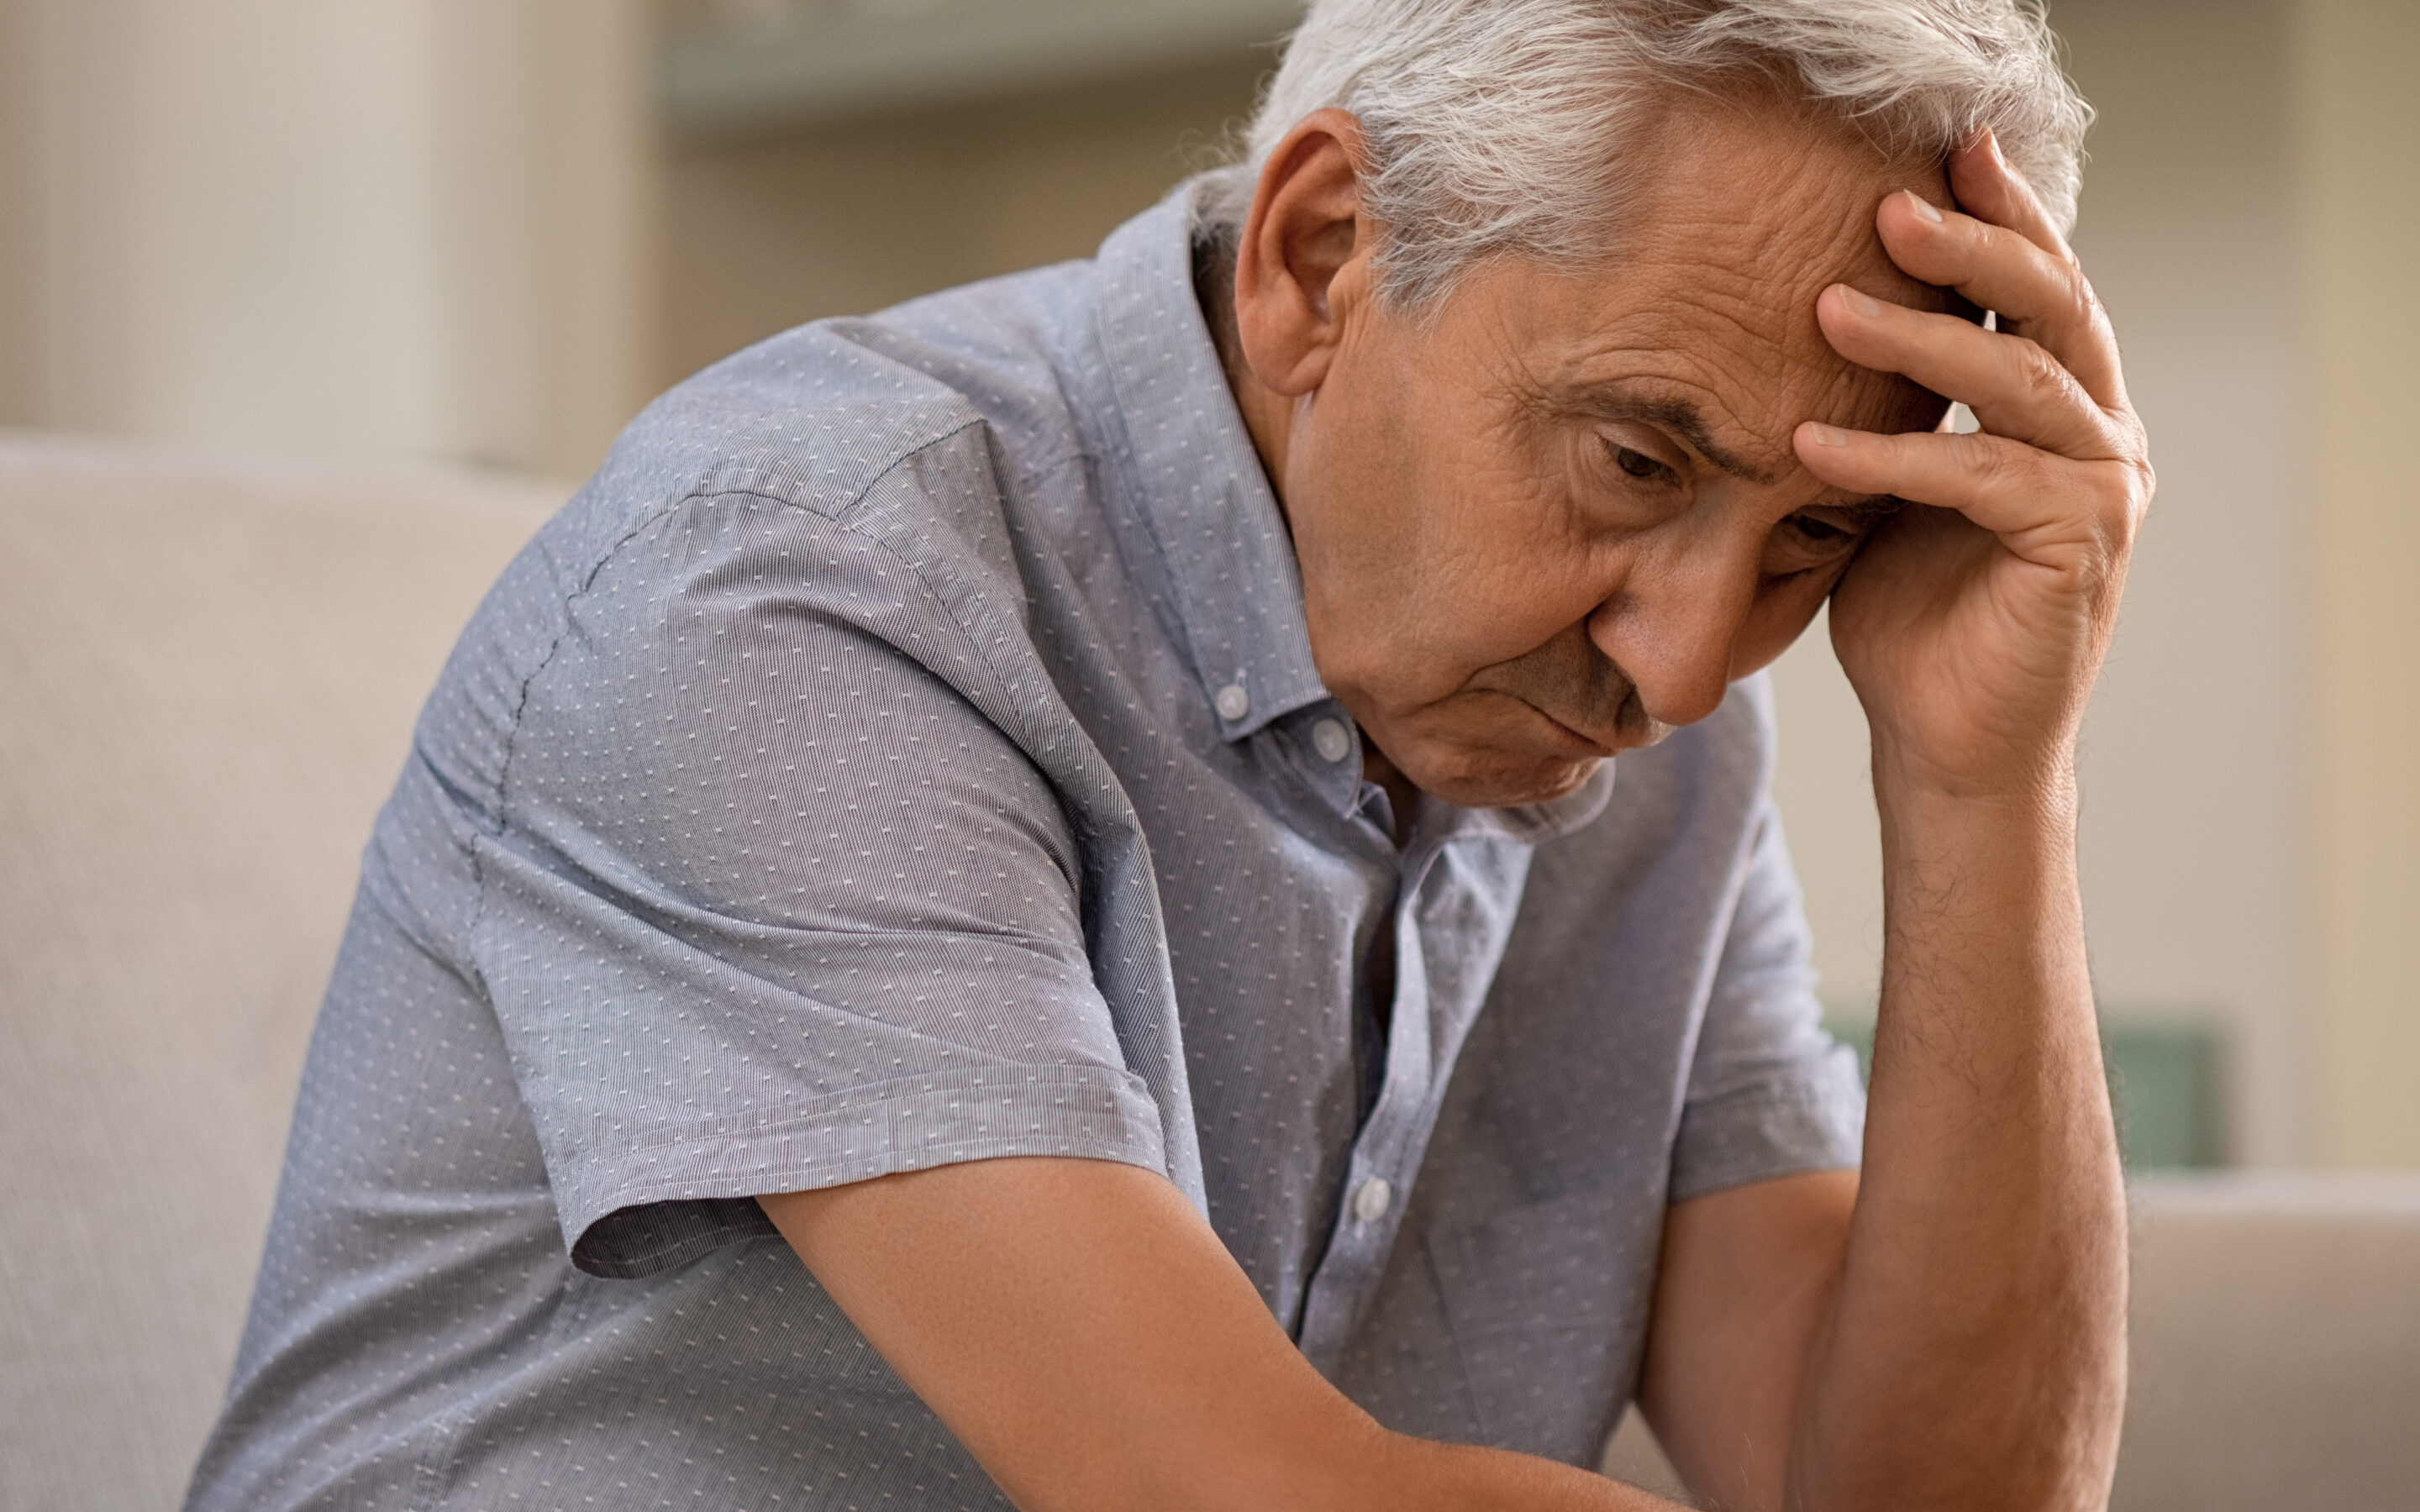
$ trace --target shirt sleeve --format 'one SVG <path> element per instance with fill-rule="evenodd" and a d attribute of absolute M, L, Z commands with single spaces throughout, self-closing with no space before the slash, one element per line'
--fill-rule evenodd
<path fill-rule="evenodd" d="M 480 906 L 472 947 L 539 1138 L 567 1247 L 582 1269 L 606 1275 L 646 1274 L 768 1227 L 752 1197 L 1008 1154 L 1092 1157 L 1163 1169 L 1160 1112 L 1124 1057 L 1085 949 L 1075 844 L 1060 801 L 1034 764 L 918 653 L 954 629 L 918 573 L 876 543 L 816 513 L 758 497 L 723 495 L 664 511 L 620 543 L 569 599 L 559 637 L 525 687 L 511 731 L 498 831 L 476 844 Z"/>
<path fill-rule="evenodd" d="M 1670 1199 L 1675 1202 L 1741 1185 L 1817 1169 L 1854 1168 L 1859 1162 L 1865 1100 L 1854 1056 L 1822 1026 L 1808 926 L 1776 809 L 1768 797 L 1760 805 L 1744 879 L 1695 1051 L 1674 1150 Z"/>

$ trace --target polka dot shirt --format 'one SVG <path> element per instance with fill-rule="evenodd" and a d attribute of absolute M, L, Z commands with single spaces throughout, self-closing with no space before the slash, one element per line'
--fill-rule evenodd
<path fill-rule="evenodd" d="M 232 1390 L 194 1486 L 194 1508 L 1001 1508 L 1000 1493 L 774 1235 L 752 1198 L 984 1157 L 1043 1154 L 1122 1162 L 1161 1173 L 1200 1207 L 1310 1361 L 1392 1428 L 1587 1461 L 1634 1390 L 1663 1213 L 1674 1199 L 1854 1159 L 1861 1111 L 1853 1062 L 1820 1031 L 1801 906 L 1765 788 L 1773 741 L 1767 692 L 1744 683 L 1714 716 L 1550 805 L 1475 812 L 1424 799 L 1401 845 L 1385 794 L 1362 780 L 1359 733 L 1316 675 L 1290 544 L 1193 299 L 1187 191 L 1114 233 L 1096 257 L 784 334 L 708 370 L 659 401 L 492 590 L 442 675 L 376 837 L 310 1057 L 276 1214 Z"/>

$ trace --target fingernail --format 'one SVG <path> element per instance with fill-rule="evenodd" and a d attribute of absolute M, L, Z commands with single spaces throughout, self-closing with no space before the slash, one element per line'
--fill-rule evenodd
<path fill-rule="evenodd" d="M 1911 191 L 1902 191 L 1915 213 L 1922 220 L 1930 224 L 1942 224 L 1943 216 L 1940 210 L 1927 200 Z"/>
<path fill-rule="evenodd" d="M 1986 130 L 1984 136 L 1984 145 L 1994 163 L 2005 169 L 2008 165 L 1997 140 L 1995 131 Z"/>
<path fill-rule="evenodd" d="M 1809 422 L 1807 427 L 1810 438 L 1818 444 L 1829 447 L 1841 447 L 1848 443 L 1849 439 L 1847 431 L 1821 423 Z"/>
<path fill-rule="evenodd" d="M 1869 319 L 1879 317 L 1885 313 L 1881 302 L 1860 291 L 1844 284 L 1837 285 L 1844 301 L 1854 314 Z"/>

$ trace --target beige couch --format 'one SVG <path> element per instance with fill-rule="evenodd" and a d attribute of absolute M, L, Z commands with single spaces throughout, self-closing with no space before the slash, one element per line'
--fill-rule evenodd
<path fill-rule="evenodd" d="M 399 765 L 415 706 L 481 589 L 562 492 L 431 470 L 329 470 L 0 435 L 0 1512 L 129 1512 L 173 1507 L 228 1369 L 263 1229 L 300 1057 L 371 817 Z M 2144 1185 L 2138 1192 L 2135 1387 L 2118 1503 L 2126 1512 L 2420 1508 L 2420 1179 L 2277 1179 Z M 1666 1474 L 1635 1427 L 1615 1443 L 1613 1463 L 1646 1480 Z"/>
<path fill-rule="evenodd" d="M 276 1178 L 300 1060 L 374 811 L 399 770 L 416 704 L 484 587 L 560 494 L 415 469 L 349 472 L 18 438 L 0 440 L 0 1178 L 8 1219 L 0 1254 L 0 1510 L 123 1512 L 174 1507 L 227 1376 Z"/>

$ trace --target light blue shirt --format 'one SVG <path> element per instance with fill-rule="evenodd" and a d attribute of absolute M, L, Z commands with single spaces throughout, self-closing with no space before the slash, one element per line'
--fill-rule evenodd
<path fill-rule="evenodd" d="M 312 1049 L 272 1230 L 227 1407 L 195 1479 L 193 1507 L 1001 1507 L 1005 1502 L 776 1237 L 751 1198 L 953 1162 L 1033 1154 L 1117 1160 L 1163 1173 L 1199 1206 L 1311 1363 L 1391 1428 L 1588 1462 L 1635 1389 L 1666 1206 L 1729 1186 L 1855 1162 L 1861 1105 L 1853 1060 L 1819 1028 L 1801 907 L 1768 796 L 1772 712 L 1761 682 L 1741 684 L 1715 715 L 1549 805 L 1476 812 L 1424 799 L 1403 848 L 1350 718 L 1316 675 L 1288 534 L 1225 383 L 1195 298 L 1185 194 L 1115 233 L 1095 257 L 782 335 L 706 371 L 656 403 L 494 588 L 445 668 L 366 856 L 360 896 Z M 1369 955 L 1392 921 L 1392 1001 L 1371 1002 Z"/>

